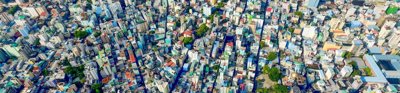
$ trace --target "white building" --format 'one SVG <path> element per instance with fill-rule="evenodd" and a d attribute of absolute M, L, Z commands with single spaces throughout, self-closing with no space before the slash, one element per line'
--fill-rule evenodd
<path fill-rule="evenodd" d="M 391 21 L 386 21 L 382 27 L 381 28 L 379 32 L 379 36 L 377 37 L 380 38 L 385 39 L 391 32 L 396 23 L 397 22 Z"/>
<path fill-rule="evenodd" d="M 334 70 L 333 69 L 333 68 L 328 67 L 325 74 L 326 78 L 326 80 L 329 80 L 333 78 L 336 74 Z"/>
<path fill-rule="evenodd" d="M 311 39 L 315 39 L 317 32 L 316 31 L 316 27 L 314 26 L 308 26 L 304 28 L 302 32 L 302 36 L 305 38 Z"/>
<path fill-rule="evenodd" d="M 388 44 L 391 48 L 397 48 L 399 46 L 400 38 L 400 30 L 395 30 L 395 32 L 393 32 L 393 33 L 389 39 Z"/>
<path fill-rule="evenodd" d="M 22 10 L 27 12 L 27 14 L 28 12 L 31 18 L 35 18 L 39 16 L 39 15 L 35 9 L 34 7 L 25 7 L 27 8 L 23 8 Z"/>
<path fill-rule="evenodd" d="M 353 67 L 347 65 L 345 66 L 341 69 L 340 73 L 342 77 L 346 77 L 350 76 L 353 71 Z"/>

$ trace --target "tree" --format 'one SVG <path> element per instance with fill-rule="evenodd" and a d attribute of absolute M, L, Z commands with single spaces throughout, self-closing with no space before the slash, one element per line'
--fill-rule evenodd
<path fill-rule="evenodd" d="M 276 52 L 269 52 L 267 56 L 267 60 L 271 61 L 276 59 L 277 57 L 277 56 Z"/>
<path fill-rule="evenodd" d="M 356 62 L 354 61 L 352 61 L 347 64 L 351 65 L 353 68 L 357 68 L 358 67 Z"/>
<path fill-rule="evenodd" d="M 71 66 L 71 64 L 70 64 L 68 59 L 64 59 L 66 60 L 63 60 L 62 65 L 65 66 Z"/>
<path fill-rule="evenodd" d="M 219 2 L 216 7 L 216 8 L 220 8 L 224 7 L 224 3 L 223 2 Z"/>
<path fill-rule="evenodd" d="M 287 87 L 283 85 L 279 84 L 273 86 L 273 90 L 271 90 L 275 93 L 288 93 L 289 91 Z"/>
<path fill-rule="evenodd" d="M 48 74 L 48 70 L 46 69 L 45 68 L 42 72 L 43 76 L 47 76 Z"/>
<path fill-rule="evenodd" d="M 14 6 L 7 11 L 8 14 L 15 14 L 16 12 L 17 11 L 21 8 L 17 5 Z"/>
<path fill-rule="evenodd" d="M 93 35 L 96 37 L 100 36 L 101 34 L 101 32 L 95 32 Z"/>
<path fill-rule="evenodd" d="M 347 59 L 352 57 L 354 55 L 350 52 L 344 52 L 346 53 L 342 56 Z"/>
<path fill-rule="evenodd" d="M 92 6 L 91 2 L 86 4 L 86 9 L 91 10 L 92 10 Z"/>
<path fill-rule="evenodd" d="M 76 32 L 75 30 L 74 36 L 78 38 L 85 38 L 88 34 L 88 32 L 79 30 L 77 30 Z"/>
<path fill-rule="evenodd" d="M 91 89 L 95 91 L 97 93 L 101 93 L 101 90 L 102 84 L 98 83 L 94 83 L 96 84 L 91 85 Z"/>
<path fill-rule="evenodd" d="M 257 88 L 256 91 L 258 93 L 268 93 L 269 90 L 266 88 Z"/>
<path fill-rule="evenodd" d="M 213 22 L 215 14 L 211 14 L 208 18 L 211 22 Z"/>
<path fill-rule="evenodd" d="M 270 69 L 271 68 L 267 65 L 263 65 L 265 66 L 262 68 L 262 73 L 264 74 L 268 74 L 268 73 Z"/>
<path fill-rule="evenodd" d="M 365 72 L 367 76 L 372 76 L 373 74 L 370 68 L 369 67 L 365 67 L 367 68 L 364 68 L 364 72 Z"/>
<path fill-rule="evenodd" d="M 201 24 L 199 28 L 197 30 L 195 35 L 198 37 L 200 37 L 204 36 L 208 29 L 209 29 L 204 22 L 203 24 Z"/>
<path fill-rule="evenodd" d="M 180 27 L 181 26 L 181 22 L 180 21 L 176 21 L 175 24 L 176 27 Z"/>
<path fill-rule="evenodd" d="M 271 80 L 273 81 L 277 81 L 282 77 L 279 69 L 275 67 L 271 68 L 268 72 L 268 75 Z"/>
<path fill-rule="evenodd" d="M 359 70 L 354 70 L 351 74 L 350 76 L 353 77 L 357 75 L 361 75 L 361 71 Z"/>
<path fill-rule="evenodd" d="M 193 37 L 184 37 L 183 42 L 185 45 L 190 44 L 192 41 L 193 43 Z"/>
<path fill-rule="evenodd" d="M 291 27 L 288 28 L 289 32 L 294 33 L 294 31 L 295 29 Z"/>
<path fill-rule="evenodd" d="M 262 48 L 266 47 L 266 45 L 264 41 L 261 41 L 260 44 L 261 49 Z"/>
<path fill-rule="evenodd" d="M 73 75 L 71 76 L 75 78 L 79 77 L 80 78 L 84 78 L 85 76 L 83 72 L 84 70 L 84 66 L 82 65 L 77 67 L 67 66 L 64 70 L 64 72 L 68 74 L 69 74 Z"/>
<path fill-rule="evenodd" d="M 36 45 L 40 45 L 40 39 L 36 38 L 33 44 Z"/>
<path fill-rule="evenodd" d="M 294 14 L 299 17 L 302 17 L 303 16 L 303 12 L 298 11 L 297 10 Z"/>
<path fill-rule="evenodd" d="M 219 69 L 219 65 L 215 65 L 211 68 L 213 68 L 213 70 L 218 70 Z"/>

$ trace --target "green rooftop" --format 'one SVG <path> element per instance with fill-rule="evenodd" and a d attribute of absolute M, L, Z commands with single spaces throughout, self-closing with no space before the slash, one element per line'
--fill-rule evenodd
<path fill-rule="evenodd" d="M 398 7 L 394 6 L 392 6 L 388 7 L 388 9 L 386 10 L 386 14 L 396 14 L 398 10 Z"/>

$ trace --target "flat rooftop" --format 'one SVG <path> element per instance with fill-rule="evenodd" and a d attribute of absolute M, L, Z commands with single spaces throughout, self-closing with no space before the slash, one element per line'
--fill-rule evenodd
<path fill-rule="evenodd" d="M 382 83 L 386 83 L 388 82 L 391 84 L 400 84 L 400 56 L 394 55 L 364 55 L 364 59 L 367 66 L 371 68 L 371 69 L 375 75 L 376 76 L 362 76 L 361 79 L 366 82 Z"/>

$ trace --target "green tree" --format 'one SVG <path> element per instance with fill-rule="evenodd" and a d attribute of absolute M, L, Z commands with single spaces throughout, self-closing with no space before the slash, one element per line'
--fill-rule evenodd
<path fill-rule="evenodd" d="M 62 65 L 65 66 L 71 66 L 71 64 L 70 64 L 68 59 L 64 59 L 66 60 L 63 60 Z"/>
<path fill-rule="evenodd" d="M 347 59 L 352 57 L 354 55 L 350 52 L 345 52 L 343 56 L 341 56 Z"/>
<path fill-rule="evenodd" d="M 297 10 L 294 14 L 299 17 L 302 17 L 303 16 L 303 12 L 298 11 Z"/>
<path fill-rule="evenodd" d="M 353 67 L 353 69 L 358 67 L 356 62 L 354 61 L 350 61 L 352 62 L 347 63 Z"/>
<path fill-rule="evenodd" d="M 197 30 L 195 35 L 198 37 L 203 37 L 208 30 L 209 29 L 204 22 L 203 24 L 201 24 L 199 28 Z"/>
<path fill-rule="evenodd" d="M 213 70 L 218 70 L 219 69 L 219 65 L 215 65 L 211 68 L 213 68 Z"/>
<path fill-rule="evenodd" d="M 180 19 L 179 21 L 176 21 L 175 24 L 176 27 L 180 27 L 181 25 Z"/>
<path fill-rule="evenodd" d="M 92 4 L 91 3 L 87 3 L 86 5 L 86 9 L 91 10 L 92 10 Z"/>
<path fill-rule="evenodd" d="M 85 38 L 88 34 L 88 32 L 84 31 L 78 30 L 74 32 L 74 36 L 78 38 Z"/>
<path fill-rule="evenodd" d="M 183 39 L 183 43 L 186 45 L 191 43 L 192 41 L 193 43 L 193 37 L 186 37 Z"/>
<path fill-rule="evenodd" d="M 359 70 L 354 70 L 351 74 L 350 76 L 353 77 L 357 75 L 361 75 L 361 71 Z"/>
<path fill-rule="evenodd" d="M 77 67 L 67 66 L 64 70 L 64 72 L 68 74 L 69 74 L 73 75 L 71 76 L 75 78 L 79 77 L 80 78 L 84 78 L 85 76 L 83 72 L 84 70 L 84 66 L 82 65 Z"/>
<path fill-rule="evenodd" d="M 36 38 L 33 44 L 36 45 L 40 45 L 40 39 Z"/>
<path fill-rule="evenodd" d="M 44 69 L 42 72 L 43 76 L 48 76 L 49 73 L 47 69 Z"/>
<path fill-rule="evenodd" d="M 257 88 L 256 91 L 258 93 L 268 93 L 269 89 L 265 88 Z"/>
<path fill-rule="evenodd" d="M 101 93 L 101 90 L 102 84 L 98 83 L 94 83 L 96 84 L 91 85 L 91 89 L 95 91 L 97 93 Z"/>
<path fill-rule="evenodd" d="M 14 14 L 21 8 L 17 5 L 14 6 L 7 11 L 8 14 Z"/>
<path fill-rule="evenodd" d="M 365 72 L 367 76 L 372 76 L 373 74 L 370 68 L 369 67 L 365 67 L 367 68 L 364 68 L 364 72 Z"/>
<path fill-rule="evenodd" d="M 216 8 L 220 8 L 224 7 L 224 3 L 223 2 L 219 2 L 216 7 Z"/>
<path fill-rule="evenodd" d="M 214 18 L 215 14 L 211 14 L 208 18 L 212 23 L 214 20 Z"/>
<path fill-rule="evenodd" d="M 289 91 L 287 87 L 283 85 L 279 84 L 273 86 L 273 90 L 271 90 L 275 93 L 288 93 Z"/>
<path fill-rule="evenodd" d="M 271 61 L 276 59 L 277 57 L 277 53 L 275 52 L 269 52 L 267 56 L 267 60 Z"/>
<path fill-rule="evenodd" d="M 266 45 L 264 41 L 261 41 L 260 44 L 261 49 L 262 48 L 266 47 Z"/>
<path fill-rule="evenodd" d="M 267 65 L 264 65 L 262 69 L 262 73 L 264 74 L 268 74 L 268 73 L 270 69 L 271 68 Z"/>
<path fill-rule="evenodd" d="M 289 32 L 294 33 L 294 31 L 295 29 L 291 27 L 288 28 Z"/>
<path fill-rule="evenodd" d="M 276 81 L 277 82 L 282 76 L 279 69 L 275 67 L 271 68 L 268 72 L 268 74 L 269 78 L 273 81 Z"/>
<path fill-rule="evenodd" d="M 100 32 L 95 32 L 93 35 L 96 37 L 100 36 L 102 33 Z"/>

